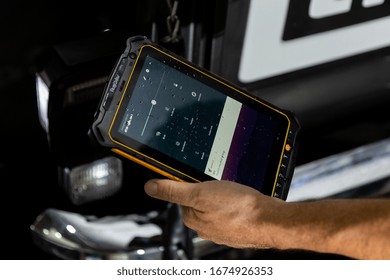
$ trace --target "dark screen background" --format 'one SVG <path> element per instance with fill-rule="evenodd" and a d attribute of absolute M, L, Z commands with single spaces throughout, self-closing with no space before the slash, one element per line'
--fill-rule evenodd
<path fill-rule="evenodd" d="M 120 126 L 120 132 L 148 146 L 172 157 L 179 161 L 187 164 L 204 173 L 220 119 L 226 98 L 226 96 L 169 66 L 147 55 L 122 122 Z M 131 116 L 131 124 L 126 133 L 126 124 Z"/>
<path fill-rule="evenodd" d="M 241 110 L 226 163 L 222 179 L 232 181 L 236 181 L 246 185 L 254 187 L 261 191 L 264 185 L 264 180 L 269 167 L 269 163 L 272 153 L 272 148 L 274 141 L 278 137 L 277 132 L 278 122 L 270 117 L 264 115 L 244 105 Z"/>
<path fill-rule="evenodd" d="M 177 70 L 171 65 L 146 55 L 142 65 L 138 65 L 140 72 L 133 77 L 136 82 L 128 87 L 125 94 L 130 96 L 130 100 L 127 105 L 119 128 L 119 132 L 182 163 L 187 164 L 204 174 L 225 104 L 227 96 L 192 77 L 189 73 L 185 74 Z M 278 121 L 263 113 L 248 106 L 242 105 L 227 156 L 222 179 L 238 182 L 255 188 L 261 191 L 270 168 L 270 159 L 272 155 L 274 143 L 278 136 Z M 271 175 L 275 175 L 273 171 Z"/>

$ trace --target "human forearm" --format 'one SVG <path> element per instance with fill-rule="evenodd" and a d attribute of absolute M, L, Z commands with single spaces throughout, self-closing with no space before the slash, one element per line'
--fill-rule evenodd
<path fill-rule="evenodd" d="M 304 249 L 327 253 L 340 254 L 359 259 L 390 259 L 390 201 L 385 199 L 345 200 L 328 200 L 296 203 L 286 202 L 262 194 L 252 188 L 228 181 L 212 181 L 200 183 L 184 183 L 167 180 L 152 180 L 146 184 L 145 191 L 153 197 L 182 205 L 183 222 L 198 233 L 200 237 L 211 240 L 216 243 L 238 248 L 259 248 L 270 247 L 282 249 Z"/>
<path fill-rule="evenodd" d="M 390 205 L 388 200 L 370 199 L 362 200 L 328 200 L 312 202 L 291 203 L 283 202 L 275 205 L 275 218 L 268 219 L 269 223 L 259 231 L 258 236 L 267 234 L 272 243 L 269 245 L 282 249 L 290 249 L 295 248 L 311 250 L 327 253 L 336 253 L 359 259 L 390 259 Z M 260 218 L 264 226 L 264 217 Z M 276 215 L 281 218 L 276 220 Z"/>

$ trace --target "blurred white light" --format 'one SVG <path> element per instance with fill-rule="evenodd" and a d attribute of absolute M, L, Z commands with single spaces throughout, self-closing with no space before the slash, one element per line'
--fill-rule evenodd
<path fill-rule="evenodd" d="M 38 109 L 39 119 L 42 126 L 47 133 L 48 131 L 49 122 L 48 119 L 48 111 L 49 93 L 49 89 L 48 87 L 39 75 L 36 75 L 36 89 L 37 95 Z"/>
<path fill-rule="evenodd" d="M 76 233 L 76 229 L 71 225 L 67 225 L 66 228 L 68 231 L 69 232 L 73 234 Z"/>
<path fill-rule="evenodd" d="M 107 197 L 117 192 L 122 187 L 122 161 L 114 157 L 108 157 L 86 164 L 72 168 L 71 170 L 67 169 L 65 171 L 65 187 L 73 203 L 77 205 Z"/>
<path fill-rule="evenodd" d="M 363 0 L 362 5 L 363 7 L 367 8 L 377 6 L 384 4 L 385 0 Z"/>
<path fill-rule="evenodd" d="M 144 255 L 145 254 L 145 250 L 141 249 L 138 249 L 137 252 L 138 255 Z"/>

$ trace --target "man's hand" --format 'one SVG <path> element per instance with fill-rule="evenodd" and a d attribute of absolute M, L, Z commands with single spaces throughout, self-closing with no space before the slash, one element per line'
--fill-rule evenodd
<path fill-rule="evenodd" d="M 167 180 L 150 180 L 145 185 L 145 190 L 147 194 L 155 198 L 178 204 L 182 206 L 183 221 L 189 227 L 196 231 L 200 237 L 207 239 L 219 244 L 224 244 L 233 247 L 250 247 L 271 246 L 271 239 L 266 232 L 262 232 L 262 223 L 266 221 L 271 221 L 270 217 L 282 201 L 269 197 L 265 196 L 254 189 L 233 182 L 223 181 L 211 181 L 200 183 L 186 183 Z"/>
<path fill-rule="evenodd" d="M 233 247 L 248 248 L 270 247 L 282 249 L 292 249 L 296 248 L 328 253 L 334 253 L 362 259 L 390 259 L 390 204 L 388 199 L 344 199 L 294 203 L 288 203 L 281 200 L 266 196 L 249 187 L 228 181 L 211 181 L 200 183 L 185 183 L 168 180 L 151 180 L 146 183 L 145 188 L 146 193 L 153 197 L 181 205 L 184 223 L 189 227 L 197 231 L 200 237 Z"/>

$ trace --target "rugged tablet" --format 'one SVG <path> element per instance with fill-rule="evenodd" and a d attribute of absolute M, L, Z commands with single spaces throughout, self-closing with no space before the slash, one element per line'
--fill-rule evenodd
<path fill-rule="evenodd" d="M 141 36 L 128 38 L 126 49 L 118 61 L 105 88 L 92 128 L 93 135 L 101 145 L 109 148 L 115 153 L 157 172 L 171 179 L 194 182 L 216 179 L 234 181 L 250 186 L 267 195 L 286 199 L 294 168 L 296 151 L 296 139 L 299 125 L 292 113 L 278 108 L 202 68 L 197 66 Z"/>

